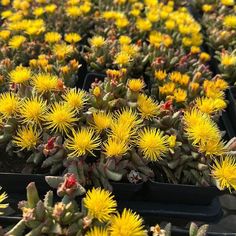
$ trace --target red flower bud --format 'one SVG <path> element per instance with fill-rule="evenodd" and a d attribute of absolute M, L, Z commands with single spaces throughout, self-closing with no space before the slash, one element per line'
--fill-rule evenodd
<path fill-rule="evenodd" d="M 75 176 L 73 175 L 75 174 L 72 174 L 66 178 L 65 181 L 65 186 L 67 189 L 72 188 L 76 186 L 77 186 L 77 180 Z"/>

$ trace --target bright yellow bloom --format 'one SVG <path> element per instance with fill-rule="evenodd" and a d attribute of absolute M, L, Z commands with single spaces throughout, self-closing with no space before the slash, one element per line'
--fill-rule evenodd
<path fill-rule="evenodd" d="M 146 159 L 152 161 L 157 161 L 162 155 L 166 153 L 168 149 L 167 146 L 167 137 L 163 135 L 160 131 L 154 128 L 144 128 L 139 134 L 137 140 L 137 144 Z"/>
<path fill-rule="evenodd" d="M 129 45 L 131 42 L 132 41 L 130 37 L 128 36 L 123 35 L 119 37 L 119 43 L 122 45 Z"/>
<path fill-rule="evenodd" d="M 145 86 L 145 84 L 143 80 L 139 79 L 131 79 L 129 80 L 128 81 L 128 88 L 133 92 L 140 92 Z"/>
<path fill-rule="evenodd" d="M 126 153 L 128 150 L 128 146 L 125 141 L 123 141 L 113 138 L 108 138 L 108 140 L 104 145 L 104 153 L 106 157 L 121 157 L 126 154 Z"/>
<path fill-rule="evenodd" d="M 165 70 L 157 70 L 159 71 L 155 71 L 155 78 L 160 81 L 162 81 L 166 79 L 167 75 L 167 74 Z"/>
<path fill-rule="evenodd" d="M 174 91 L 173 95 L 176 102 L 178 103 L 185 102 L 187 98 L 187 94 L 186 90 L 184 90 L 179 88 L 175 90 Z"/>
<path fill-rule="evenodd" d="M 4 6 L 5 6 L 9 5 L 11 1 L 9 0 L 1 0 L 1 4 Z"/>
<path fill-rule="evenodd" d="M 211 58 L 209 54 L 204 52 L 203 51 L 200 55 L 200 60 L 204 61 L 205 62 L 209 61 Z"/>
<path fill-rule="evenodd" d="M 201 49 L 199 47 L 193 46 L 191 48 L 191 53 L 193 54 L 197 54 L 201 52 Z"/>
<path fill-rule="evenodd" d="M 0 113 L 3 117 L 7 119 L 15 116 L 17 113 L 19 109 L 20 104 L 20 100 L 18 96 L 15 94 L 8 92 L 4 93 L 3 92 L 0 96 Z"/>
<path fill-rule="evenodd" d="M 221 56 L 221 64 L 226 67 L 231 66 L 235 66 L 236 64 L 236 56 L 232 54 L 223 53 Z"/>
<path fill-rule="evenodd" d="M 11 31 L 7 30 L 4 30 L 0 31 L 0 37 L 1 39 L 6 40 L 10 37 Z"/>
<path fill-rule="evenodd" d="M 212 176 L 216 179 L 218 186 L 221 190 L 224 190 L 226 188 L 236 190 L 236 161 L 234 157 L 232 156 L 228 156 L 224 158 L 221 158 L 221 160 L 218 160 L 216 159 L 212 168 Z"/>
<path fill-rule="evenodd" d="M 14 36 L 10 39 L 9 43 L 9 47 L 13 49 L 17 49 L 21 47 L 22 45 L 26 40 L 26 38 L 24 36 L 20 35 L 15 35 L 17 36 Z"/>
<path fill-rule="evenodd" d="M 126 27 L 129 23 L 129 21 L 126 16 L 122 16 L 124 17 L 118 17 L 120 18 L 116 19 L 115 24 L 119 29 L 122 28 Z"/>
<path fill-rule="evenodd" d="M 150 97 L 149 97 L 144 94 L 140 94 L 138 97 L 137 103 L 139 112 L 140 112 L 143 119 L 151 119 L 155 117 L 159 112 L 159 107 L 157 103 Z"/>
<path fill-rule="evenodd" d="M 204 4 L 202 7 L 203 12 L 208 12 L 212 11 L 213 7 L 213 5 L 208 4 Z"/>
<path fill-rule="evenodd" d="M 174 148 L 176 144 L 176 137 L 177 139 L 176 135 L 172 135 L 168 137 L 167 142 L 170 148 Z"/>
<path fill-rule="evenodd" d="M 49 4 L 51 5 L 46 5 L 45 7 L 45 11 L 48 13 L 52 13 L 56 10 L 57 6 L 54 4 Z"/>
<path fill-rule="evenodd" d="M 98 188 L 97 189 L 93 188 L 93 189 L 88 191 L 85 198 L 84 197 L 83 202 L 84 206 L 88 209 L 88 216 L 93 219 L 97 219 L 100 222 L 105 222 L 110 220 L 111 215 L 115 213 L 117 205 L 116 201 L 112 199 L 115 197 L 110 195 L 112 194 L 109 191 Z"/>
<path fill-rule="evenodd" d="M 82 90 L 78 90 L 78 91 L 75 89 L 70 89 L 66 92 L 67 93 L 62 96 L 65 101 L 65 102 L 71 109 L 75 109 L 77 111 L 81 110 L 84 106 L 86 103 L 88 99 L 86 95 L 86 92 Z"/>
<path fill-rule="evenodd" d="M 59 44 L 55 44 L 53 48 L 53 53 L 58 59 L 59 60 L 63 60 L 72 53 L 73 53 L 73 47 L 70 45 L 65 44 L 67 43 L 61 43 Z"/>
<path fill-rule="evenodd" d="M 78 42 L 82 39 L 80 35 L 76 33 L 67 33 L 69 34 L 65 34 L 65 41 L 69 43 L 74 44 Z"/>
<path fill-rule="evenodd" d="M 136 22 L 136 26 L 138 30 L 143 31 L 149 31 L 151 28 L 152 27 L 152 23 L 147 19 L 138 18 Z"/>
<path fill-rule="evenodd" d="M 55 105 L 54 103 L 47 114 L 46 113 L 45 120 L 47 124 L 47 128 L 51 131 L 59 132 L 68 134 L 68 133 L 73 127 L 74 122 L 78 121 L 78 118 L 75 117 L 75 111 L 73 110 L 67 105 L 63 103 L 55 103 Z"/>
<path fill-rule="evenodd" d="M 25 98 L 25 100 L 23 101 L 19 110 L 21 118 L 23 123 L 32 124 L 30 123 L 36 124 L 40 124 L 41 121 L 43 121 L 45 113 L 46 113 L 47 107 L 46 101 L 43 101 L 43 99 L 39 97 L 35 97 L 31 98 Z"/>
<path fill-rule="evenodd" d="M 56 89 L 58 85 L 58 80 L 57 76 L 52 75 L 47 73 L 43 73 L 36 75 L 33 79 L 33 85 L 38 93 L 44 93 L 56 90 Z"/>
<path fill-rule="evenodd" d="M 91 46 L 91 47 L 95 48 L 99 48 L 103 46 L 105 43 L 106 42 L 104 37 L 100 36 L 95 36 L 91 38 L 89 42 Z"/>
<path fill-rule="evenodd" d="M 149 36 L 149 40 L 150 44 L 156 47 L 157 48 L 159 48 L 162 42 L 163 36 L 160 32 L 156 31 L 152 31 Z"/>
<path fill-rule="evenodd" d="M 122 47 L 120 48 L 121 52 L 127 53 L 130 57 L 132 57 L 136 56 L 136 55 L 138 52 L 140 48 L 136 45 L 132 44 L 129 45 L 125 44 L 120 46 Z"/>
<path fill-rule="evenodd" d="M 221 2 L 223 5 L 230 6 L 234 6 L 235 3 L 234 0 L 221 0 Z"/>
<path fill-rule="evenodd" d="M 48 32 L 47 34 L 46 32 L 44 39 L 45 37 L 45 42 L 52 43 L 56 43 L 60 41 L 61 39 L 61 35 L 57 32 Z"/>
<path fill-rule="evenodd" d="M 10 205 L 8 204 L 3 204 L 2 202 L 8 198 L 8 196 L 6 192 L 4 192 L 0 194 L 0 209 L 4 209 L 8 207 Z M 0 216 L 1 215 L 4 213 L 0 212 Z M 0 191 L 2 188 L 3 187 L 0 187 Z"/>
<path fill-rule="evenodd" d="M 174 91 L 175 87 L 175 83 L 171 82 L 169 82 L 165 84 L 164 85 L 159 87 L 159 91 L 161 95 L 171 95 Z"/>
<path fill-rule="evenodd" d="M 79 17 L 82 13 L 81 9 L 79 7 L 75 6 L 72 6 L 68 7 L 64 10 L 66 10 L 66 14 L 70 17 L 74 18 Z"/>
<path fill-rule="evenodd" d="M 28 126 L 30 127 L 23 127 L 19 129 L 18 130 L 16 134 L 17 135 L 13 137 L 13 144 L 14 144 L 22 149 L 21 150 L 25 149 L 30 150 L 34 149 L 39 141 L 40 133 L 37 129 L 38 128 L 33 128 L 33 126 Z"/>
<path fill-rule="evenodd" d="M 119 213 L 111 218 L 111 224 L 109 228 L 110 234 L 110 236 L 147 236 L 148 234 L 144 227 L 142 218 L 137 214 L 132 212 L 131 210 L 124 209 L 122 213 L 120 215 Z"/>
<path fill-rule="evenodd" d="M 227 15 L 229 16 L 225 16 L 223 22 L 224 26 L 226 26 L 228 28 L 236 28 L 236 16 L 232 15 Z"/>
<path fill-rule="evenodd" d="M 112 117 L 111 115 L 101 111 L 99 112 L 93 113 L 93 124 L 94 122 L 93 126 L 96 131 L 100 132 L 110 127 L 112 122 Z"/>
<path fill-rule="evenodd" d="M 197 98 L 196 100 L 196 104 L 195 106 L 201 111 L 208 114 L 212 114 L 216 112 L 220 111 L 226 108 L 227 104 L 226 103 L 223 99 L 219 98 L 214 98 L 216 99 L 210 98 L 204 97 L 206 98 Z"/>
<path fill-rule="evenodd" d="M 32 76 L 32 72 L 31 72 L 30 68 L 21 66 L 17 66 L 16 68 L 9 73 L 10 81 L 13 83 L 21 84 L 26 82 L 26 81 L 30 80 Z"/>
<path fill-rule="evenodd" d="M 71 151 L 72 152 L 68 154 L 69 157 L 74 158 L 78 157 L 83 156 L 88 153 L 93 154 L 92 151 L 96 150 L 100 145 L 100 141 L 99 136 L 96 135 L 93 129 L 87 128 L 83 128 L 80 130 L 76 131 L 72 130 L 72 136 L 70 136 L 66 143 L 66 146 L 69 151 Z"/>
<path fill-rule="evenodd" d="M 121 67 L 122 67 L 130 63 L 131 59 L 130 55 L 126 52 L 122 51 L 118 53 L 115 55 L 114 65 L 115 64 L 116 64 L 120 66 Z"/>
<path fill-rule="evenodd" d="M 38 17 L 44 14 L 45 11 L 43 7 L 38 7 L 33 10 L 33 14 L 37 17 Z"/>
<path fill-rule="evenodd" d="M 109 235 L 108 230 L 104 228 L 100 228 L 95 226 L 96 227 L 94 227 L 89 231 L 84 235 L 86 236 L 107 236 Z"/>

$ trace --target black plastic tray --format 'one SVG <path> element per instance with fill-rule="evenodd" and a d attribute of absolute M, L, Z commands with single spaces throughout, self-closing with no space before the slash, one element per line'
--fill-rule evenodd
<path fill-rule="evenodd" d="M 106 76 L 105 74 L 95 73 L 91 72 L 93 73 L 88 73 L 86 74 L 82 88 L 87 91 L 89 91 L 90 87 L 91 89 L 91 84 L 96 81 L 94 80 L 97 79 L 103 81 Z"/>

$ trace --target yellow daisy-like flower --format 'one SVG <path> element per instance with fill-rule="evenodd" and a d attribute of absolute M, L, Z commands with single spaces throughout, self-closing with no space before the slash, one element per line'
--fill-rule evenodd
<path fill-rule="evenodd" d="M 158 104 L 149 97 L 144 94 L 140 94 L 138 97 L 137 103 L 139 112 L 140 112 L 143 119 L 150 119 L 155 117 L 159 112 L 159 108 Z"/>
<path fill-rule="evenodd" d="M 13 49 L 19 49 L 26 40 L 26 38 L 24 36 L 20 35 L 16 35 L 12 37 L 9 42 L 9 47 Z"/>
<path fill-rule="evenodd" d="M 166 71 L 164 70 L 165 71 L 161 70 L 157 70 L 159 71 L 155 71 L 155 78 L 160 81 L 164 81 L 166 79 L 167 75 Z"/>
<path fill-rule="evenodd" d="M 72 130 L 72 136 L 70 136 L 66 143 L 66 146 L 71 153 L 67 155 L 73 158 L 82 156 L 86 154 L 86 153 L 90 153 L 93 154 L 92 151 L 96 150 L 100 145 L 100 141 L 99 136 L 96 135 L 93 129 L 87 128 L 81 128 L 83 129 L 77 131 Z"/>
<path fill-rule="evenodd" d="M 32 76 L 32 72 L 31 72 L 30 68 L 21 66 L 17 66 L 14 70 L 9 73 L 10 81 L 13 83 L 21 84 L 26 82 L 26 81 L 30 80 Z"/>
<path fill-rule="evenodd" d="M 64 10 L 66 10 L 66 14 L 70 17 L 71 17 L 75 18 L 80 16 L 82 13 L 81 9 L 77 6 L 72 6 L 68 7 Z"/>
<path fill-rule="evenodd" d="M 223 53 L 221 56 L 221 64 L 226 67 L 233 66 L 235 66 L 236 64 L 236 56 L 232 54 L 231 55 L 226 53 Z"/>
<path fill-rule="evenodd" d="M 112 116 L 109 114 L 101 111 L 99 112 L 93 113 L 93 124 L 94 122 L 93 126 L 96 131 L 100 132 L 110 127 L 112 123 Z"/>
<path fill-rule="evenodd" d="M 42 73 L 37 75 L 33 78 L 33 85 L 38 93 L 44 93 L 56 90 L 58 85 L 58 80 L 57 76 L 50 74 L 46 73 Z"/>
<path fill-rule="evenodd" d="M 4 192 L 0 194 L 0 209 L 4 209 L 8 207 L 10 205 L 5 203 L 6 204 L 1 203 L 8 198 L 8 196 L 6 192 Z M 0 212 L 0 216 L 1 215 L 4 213 Z M 3 187 L 0 187 L 0 191 L 2 188 Z"/>
<path fill-rule="evenodd" d="M 57 6 L 58 5 L 52 4 L 47 5 L 45 7 L 45 11 L 48 13 L 52 13 L 56 10 Z"/>
<path fill-rule="evenodd" d="M 223 5 L 230 6 L 234 6 L 235 2 L 234 0 L 221 0 L 221 2 Z"/>
<path fill-rule="evenodd" d="M 110 236 L 147 236 L 148 234 L 144 227 L 142 218 L 137 214 L 132 212 L 131 210 L 124 209 L 122 213 L 120 215 L 119 213 L 111 218 L 111 224 L 109 228 Z"/>
<path fill-rule="evenodd" d="M 228 28 L 236 28 L 236 16 L 232 15 L 227 15 L 229 16 L 225 16 L 223 22 L 224 26 L 226 26 Z"/>
<path fill-rule="evenodd" d="M 196 100 L 196 104 L 195 106 L 201 111 L 208 114 L 212 114 L 216 112 L 220 111 L 226 108 L 227 104 L 226 103 L 223 99 L 219 98 L 210 98 L 204 97 L 206 98 L 197 98 Z"/>
<path fill-rule="evenodd" d="M 4 30 L 0 31 L 0 39 L 5 40 L 6 40 L 10 37 L 11 31 L 7 30 Z"/>
<path fill-rule="evenodd" d="M 104 145 L 104 153 L 108 158 L 113 157 L 121 157 L 127 153 L 129 147 L 128 146 L 125 141 L 123 141 L 113 138 L 109 138 L 107 142 Z"/>
<path fill-rule="evenodd" d="M 78 91 L 74 88 L 75 89 L 70 89 L 62 96 L 65 101 L 65 102 L 69 107 L 78 111 L 82 109 L 86 103 L 88 99 L 86 95 L 86 92 L 82 90 L 78 90 Z"/>
<path fill-rule="evenodd" d="M 15 94 L 9 93 L 11 92 L 5 92 L 7 93 L 2 93 L 0 96 L 0 113 L 2 116 L 2 117 L 7 119 L 15 116 L 17 113 L 19 109 L 20 103 L 20 98 Z"/>
<path fill-rule="evenodd" d="M 145 84 L 143 80 L 139 79 L 131 79 L 129 80 L 128 81 L 128 88 L 133 92 L 140 92 L 145 86 Z"/>
<path fill-rule="evenodd" d="M 59 44 L 55 44 L 53 48 L 53 52 L 56 57 L 60 60 L 63 60 L 72 53 L 73 53 L 73 47 L 70 45 L 65 44 L 67 43 L 61 43 Z"/>
<path fill-rule="evenodd" d="M 131 58 L 129 54 L 126 52 L 120 51 L 122 52 L 117 53 L 115 56 L 114 64 L 116 64 L 120 66 L 121 67 L 122 67 L 130 63 L 131 62 Z"/>
<path fill-rule="evenodd" d="M 101 222 L 105 222 L 109 220 L 110 220 L 111 215 L 115 213 L 116 211 L 117 204 L 115 200 L 112 198 L 114 198 L 109 191 L 99 188 L 95 189 L 94 187 L 93 189 L 88 191 L 85 198 L 83 200 L 84 205 L 88 210 L 88 216 L 93 219 L 96 219 Z"/>
<path fill-rule="evenodd" d="M 179 88 L 175 90 L 174 91 L 173 95 L 176 102 L 178 103 L 185 102 L 187 98 L 187 91 Z"/>
<path fill-rule="evenodd" d="M 38 132 L 37 128 L 33 128 L 33 126 L 28 126 L 30 127 L 23 127 L 18 130 L 16 134 L 17 135 L 13 137 L 13 144 L 14 144 L 22 149 L 21 150 L 25 149 L 30 150 L 31 150 L 36 147 L 38 140 L 39 142 L 40 132 Z"/>
<path fill-rule="evenodd" d="M 99 48 L 103 46 L 105 43 L 105 38 L 101 36 L 95 36 L 91 38 L 89 42 L 91 46 L 91 47 L 95 48 Z"/>
<path fill-rule="evenodd" d="M 82 39 L 80 35 L 76 33 L 67 33 L 69 34 L 65 34 L 65 41 L 69 43 L 74 44 L 78 42 Z"/>
<path fill-rule="evenodd" d="M 236 190 L 236 161 L 234 157 L 232 156 L 228 156 L 224 158 L 222 158 L 219 160 L 215 159 L 214 164 L 212 167 L 212 172 L 211 170 L 212 175 L 216 180 L 220 189 L 223 190 L 226 188 Z"/>
<path fill-rule="evenodd" d="M 163 135 L 160 131 L 154 128 L 144 128 L 139 134 L 136 142 L 138 146 L 142 152 L 145 158 L 151 161 L 157 161 L 162 155 L 166 153 L 168 149 L 167 146 L 167 137 Z"/>
<path fill-rule="evenodd" d="M 43 101 L 43 99 L 39 97 L 35 97 L 31 98 L 26 98 L 22 103 L 19 110 L 22 121 L 24 123 L 30 124 L 31 123 L 36 124 L 40 124 L 41 121 L 43 121 L 44 117 L 45 114 L 47 109 L 47 105 L 46 101 Z"/>
<path fill-rule="evenodd" d="M 61 39 L 61 35 L 57 32 L 49 32 L 47 33 L 46 33 L 44 38 L 45 40 L 45 42 L 52 43 L 56 43 L 60 41 Z"/>
<path fill-rule="evenodd" d="M 94 226 L 96 227 L 93 228 L 84 235 L 86 236 L 108 236 L 109 234 L 107 229 Z"/>
<path fill-rule="evenodd" d="M 136 22 L 136 26 L 138 30 L 143 31 L 149 31 L 151 28 L 152 27 L 152 23 L 147 19 L 138 18 Z"/>
<path fill-rule="evenodd" d="M 74 111 L 67 105 L 63 103 L 55 103 L 55 105 L 54 103 L 47 114 L 46 113 L 45 120 L 47 124 L 47 128 L 52 131 L 63 133 L 67 133 L 66 134 L 73 128 L 74 121 L 75 122 L 79 120 L 75 117 L 75 111 Z"/>
<path fill-rule="evenodd" d="M 128 36 L 123 35 L 119 37 L 119 43 L 122 45 L 129 45 L 132 41 L 130 37 Z"/>

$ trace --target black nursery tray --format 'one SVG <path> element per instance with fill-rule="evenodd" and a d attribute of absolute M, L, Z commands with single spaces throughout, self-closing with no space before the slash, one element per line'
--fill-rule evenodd
<path fill-rule="evenodd" d="M 106 76 L 105 74 L 97 73 L 90 72 L 92 73 L 87 73 L 87 75 L 85 77 L 84 82 L 82 88 L 87 91 L 89 91 L 90 87 L 91 89 L 91 84 L 96 81 L 94 80 L 97 79 L 101 81 L 103 81 Z"/>

